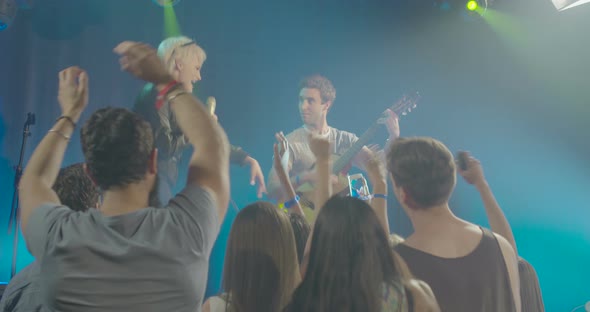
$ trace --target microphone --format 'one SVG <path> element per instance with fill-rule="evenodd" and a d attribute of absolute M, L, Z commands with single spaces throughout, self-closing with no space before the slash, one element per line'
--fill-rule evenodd
<path fill-rule="evenodd" d="M 216 101 L 215 97 L 209 96 L 206 101 L 206 105 L 209 111 L 210 115 L 214 115 L 215 114 L 216 106 Z"/>
<path fill-rule="evenodd" d="M 25 124 L 26 125 L 35 125 L 36 123 L 36 117 L 34 113 L 29 113 L 31 112 L 27 113 L 27 118 Z"/>

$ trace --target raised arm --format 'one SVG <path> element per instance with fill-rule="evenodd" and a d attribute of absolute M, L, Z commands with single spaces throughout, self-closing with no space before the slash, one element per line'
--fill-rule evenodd
<path fill-rule="evenodd" d="M 34 209 L 45 203 L 61 203 L 58 197 L 52 189 L 60 169 L 69 140 L 82 113 L 88 103 L 88 77 L 86 72 L 77 67 L 71 67 L 59 72 L 59 91 L 58 98 L 62 114 L 50 131 L 46 134 L 33 153 L 27 165 L 19 185 L 19 196 L 21 208 L 21 223 L 25 234 L 29 219 Z"/>
<path fill-rule="evenodd" d="M 331 143 L 326 139 L 318 136 L 312 135 L 309 138 L 309 145 L 312 152 L 316 158 L 316 164 L 315 168 L 316 172 L 316 181 L 314 205 L 318 211 L 316 213 L 316 217 L 319 213 L 323 206 L 332 195 L 332 174 Z"/>
<path fill-rule="evenodd" d="M 275 134 L 277 141 L 274 146 L 273 168 L 276 173 L 277 179 L 279 180 L 283 190 L 286 194 L 288 200 L 285 204 L 286 208 L 291 209 L 295 213 L 304 216 L 304 213 L 301 205 L 300 205 L 298 197 L 292 185 L 288 175 L 288 160 L 285 160 L 285 155 L 288 148 L 288 143 L 282 132 Z"/>
<path fill-rule="evenodd" d="M 478 191 L 483 202 L 492 231 L 502 236 L 510 243 L 516 254 L 518 254 L 514 236 L 510 225 L 501 208 L 495 198 L 484 176 L 482 167 L 479 161 L 467 153 L 463 152 L 465 158 L 467 169 L 463 171 L 458 165 L 458 172 L 468 183 L 474 185 Z"/>
<path fill-rule="evenodd" d="M 320 213 L 323 206 L 332 195 L 331 170 L 332 170 L 331 149 L 331 143 L 326 139 L 318 136 L 310 135 L 308 139 L 310 148 L 316 159 L 316 164 L 315 168 L 316 172 L 316 183 L 314 205 L 317 209 L 316 216 Z M 305 274 L 309 258 L 309 254 L 313 237 L 313 226 L 315 219 L 310 224 L 312 231 L 309 236 L 306 245 L 300 271 L 303 277 Z"/>
<path fill-rule="evenodd" d="M 265 182 L 264 175 L 260 166 L 257 160 L 252 157 L 245 151 L 241 147 L 232 145 L 230 147 L 230 163 L 239 165 L 240 166 L 246 166 L 246 165 L 250 167 L 250 185 L 257 187 L 257 197 L 262 198 L 263 194 L 267 192 Z"/>
<path fill-rule="evenodd" d="M 369 179 L 373 187 L 373 197 L 371 200 L 371 206 L 388 236 L 390 234 L 387 210 L 387 198 L 388 194 L 387 181 L 385 170 L 383 167 L 383 163 L 376 155 L 368 161 L 366 166 Z"/>
<path fill-rule="evenodd" d="M 203 104 L 188 92 L 178 88 L 175 88 L 164 96 L 169 102 L 183 133 L 194 147 L 194 151 L 189 163 L 188 179 L 187 184 L 197 185 L 209 189 L 216 200 L 220 223 L 224 218 L 229 201 L 229 144 L 225 132 L 210 115 Z M 160 92 L 173 80 L 162 63 L 157 56 L 155 50 L 147 45 L 133 42 L 124 42 L 115 48 L 115 52 L 122 56 L 121 63 L 123 68 L 139 78 L 154 83 Z"/>

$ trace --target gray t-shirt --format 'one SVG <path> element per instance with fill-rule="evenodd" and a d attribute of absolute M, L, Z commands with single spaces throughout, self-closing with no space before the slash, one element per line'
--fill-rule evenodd
<path fill-rule="evenodd" d="M 310 132 L 303 127 L 301 127 L 286 135 L 290 149 L 291 175 L 296 175 L 311 169 L 316 160 L 314 155 L 309 146 L 308 139 Z M 348 150 L 358 139 L 356 135 L 352 133 L 334 128 L 329 127 L 328 132 L 324 135 L 330 142 L 333 149 L 332 154 L 339 156 Z"/>
<path fill-rule="evenodd" d="M 57 311 L 200 311 L 206 285 L 209 255 L 219 230 L 219 223 L 215 201 L 210 193 L 201 187 L 187 186 L 182 192 L 175 196 L 165 208 L 147 208 L 119 216 L 103 216 L 99 210 L 91 209 L 86 212 L 76 212 L 66 207 L 53 204 L 45 204 L 35 209 L 30 218 L 26 230 L 28 248 L 40 263 L 41 271 L 39 283 L 40 295 L 45 306 Z"/>
<path fill-rule="evenodd" d="M 34 312 L 41 311 L 41 304 L 39 300 L 38 288 L 37 284 L 38 284 L 40 268 L 37 261 L 35 261 L 24 268 L 15 275 L 10 281 L 4 292 L 0 301 L 0 311 L 9 312 Z"/>
<path fill-rule="evenodd" d="M 289 175 L 293 177 L 311 169 L 316 161 L 315 157 L 309 146 L 308 140 L 310 133 L 305 127 L 301 127 L 286 135 L 289 145 L 290 150 L 289 165 L 290 170 Z M 358 141 L 358 137 L 352 133 L 334 128 L 329 127 L 328 132 L 324 135 L 330 142 L 333 149 L 331 154 L 339 156 L 346 152 L 352 145 Z M 287 200 L 281 186 L 273 167 L 269 173 L 268 184 L 269 195 L 278 200 Z"/>

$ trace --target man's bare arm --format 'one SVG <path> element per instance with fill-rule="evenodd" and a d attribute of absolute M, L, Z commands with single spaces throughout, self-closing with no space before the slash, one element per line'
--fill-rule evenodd
<path fill-rule="evenodd" d="M 511 227 L 500 206 L 496 200 L 484 176 L 482 167 L 479 161 L 466 152 L 462 152 L 459 157 L 464 159 L 467 167 L 466 170 L 462 170 L 459 166 L 458 171 L 469 184 L 473 184 L 480 194 L 492 231 L 501 235 L 508 241 L 516 253 L 518 254 L 514 236 Z"/>
<path fill-rule="evenodd" d="M 190 94 L 183 91 L 175 91 L 168 95 L 171 107 L 176 117 L 178 124 L 190 143 L 195 147 L 189 163 L 189 168 L 187 184 L 194 184 L 206 187 L 210 189 L 215 193 L 218 207 L 219 218 L 220 222 L 224 219 L 229 201 L 230 186 L 229 175 L 229 143 L 226 135 L 224 131 L 214 120 L 207 111 L 204 105 Z"/>
<path fill-rule="evenodd" d="M 59 93 L 58 97 L 63 116 L 37 146 L 26 167 L 19 186 L 19 197 L 21 201 L 21 223 L 25 234 L 29 219 L 35 208 L 46 202 L 59 204 L 60 200 L 52 188 L 58 175 L 69 140 L 74 130 L 74 125 L 79 119 L 88 102 L 88 77 L 85 71 L 77 67 L 71 67 L 59 73 Z"/>

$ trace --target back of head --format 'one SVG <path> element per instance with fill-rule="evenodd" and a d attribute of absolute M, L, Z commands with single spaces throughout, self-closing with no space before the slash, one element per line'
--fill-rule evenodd
<path fill-rule="evenodd" d="M 449 199 L 454 188 L 456 180 L 456 170 L 453 155 L 443 143 L 431 138 L 399 138 L 392 144 L 387 156 L 387 163 L 388 169 L 392 176 L 396 189 L 402 188 L 409 195 L 415 209 L 425 209 L 434 206 L 446 203 Z"/>
<path fill-rule="evenodd" d="M 315 89 L 319 90 L 322 101 L 322 103 L 330 102 L 334 102 L 336 95 L 336 91 L 331 81 L 325 77 L 320 75 L 313 75 L 305 78 L 300 82 L 299 89 L 300 90 L 304 88 L 311 89 Z"/>
<path fill-rule="evenodd" d="M 85 211 L 92 207 L 96 207 L 98 201 L 99 193 L 96 187 L 88 176 L 84 170 L 82 163 L 77 163 L 61 169 L 53 187 L 62 204 L 76 211 Z"/>
<path fill-rule="evenodd" d="M 113 188 L 122 187 L 143 180 L 148 170 L 151 154 L 154 148 L 152 132 L 149 124 L 138 115 L 123 108 L 103 108 L 92 114 L 81 130 L 81 143 L 87 166 L 88 172 L 101 190 L 107 191 Z"/>
<path fill-rule="evenodd" d="M 289 216 L 290 221 L 293 231 L 297 250 L 297 254 L 299 263 L 301 263 L 304 254 L 305 246 L 309 236 L 311 230 L 310 226 L 305 217 L 299 214 L 291 213 Z"/>
<path fill-rule="evenodd" d="M 315 224 L 307 269 L 304 279 L 294 294 L 290 311 L 381 311 L 383 287 L 389 285 L 401 285 L 401 280 L 387 236 L 374 212 L 368 204 L 356 198 L 335 196 L 328 200 L 318 216 Z"/>
<path fill-rule="evenodd" d="M 294 236 L 287 215 L 268 202 L 257 202 L 243 208 L 237 216 L 232 226 L 227 245 L 223 278 L 223 287 L 230 299 L 231 311 L 279 311 L 287 304 L 293 291 L 300 280 Z"/>
<path fill-rule="evenodd" d="M 206 54 L 204 50 L 193 40 L 187 37 L 183 36 L 178 36 L 174 37 L 170 37 L 162 41 L 158 47 L 157 53 L 160 58 L 166 65 L 170 73 L 174 67 L 174 62 L 172 62 L 173 58 L 183 58 L 192 56 L 196 56 L 201 64 L 206 61 Z"/>

